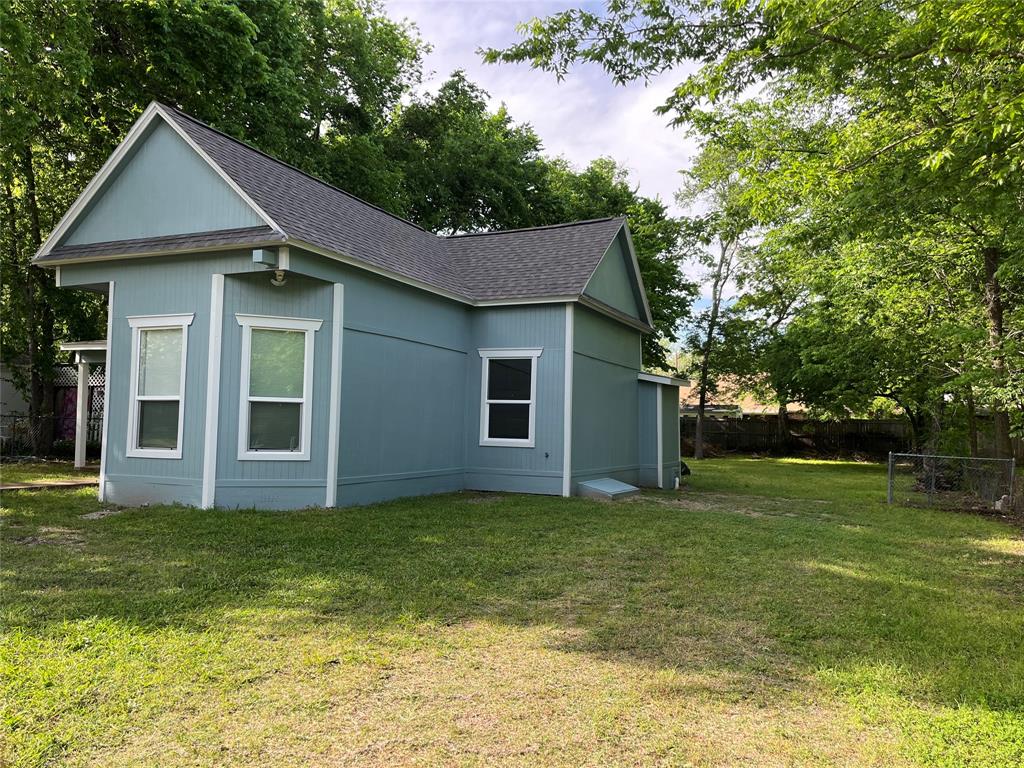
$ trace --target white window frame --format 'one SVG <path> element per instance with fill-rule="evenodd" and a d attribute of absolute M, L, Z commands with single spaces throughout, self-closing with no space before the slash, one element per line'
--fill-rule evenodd
<path fill-rule="evenodd" d="M 311 457 L 311 444 L 315 332 L 321 328 L 323 320 L 235 313 L 236 320 L 242 328 L 241 365 L 239 411 L 238 460 L 243 461 L 309 461 Z M 253 397 L 249 395 L 251 368 L 251 335 L 253 330 L 302 331 L 305 335 L 303 383 L 303 398 Z M 262 451 L 249 449 L 249 406 L 250 402 L 292 402 L 301 404 L 300 427 L 301 450 L 297 451 Z"/>
<path fill-rule="evenodd" d="M 194 313 L 184 314 L 129 316 L 127 320 L 132 330 L 132 355 L 131 360 L 129 414 L 127 432 L 126 457 L 133 458 L 182 459 L 182 450 L 184 419 L 184 410 L 186 394 L 188 330 L 194 319 Z M 167 396 L 144 396 L 138 394 L 138 383 L 142 330 L 180 330 L 182 334 L 180 378 L 178 397 L 178 428 L 175 449 L 138 448 L 138 432 L 140 411 L 139 402 L 143 400 L 156 400 L 165 401 L 175 399 Z"/>
<path fill-rule="evenodd" d="M 480 444 L 482 446 L 494 446 L 531 448 L 535 447 L 536 382 L 537 376 L 538 360 L 544 348 L 486 348 L 477 350 L 482 360 L 481 367 Z M 488 400 L 487 395 L 490 364 L 491 359 L 531 359 L 530 400 Z M 528 435 L 527 439 L 495 438 L 488 437 L 490 406 L 494 404 L 529 404 L 529 418 Z"/>

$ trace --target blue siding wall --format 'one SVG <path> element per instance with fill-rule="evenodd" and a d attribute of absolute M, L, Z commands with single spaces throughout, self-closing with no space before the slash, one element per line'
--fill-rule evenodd
<path fill-rule="evenodd" d="M 270 273 L 227 276 L 225 280 L 222 338 L 216 504 L 220 506 L 251 506 L 261 508 L 322 505 L 325 501 L 328 416 L 332 326 L 332 286 L 327 282 L 291 273 L 285 285 L 275 287 L 270 284 Z M 323 325 L 314 333 L 311 455 L 309 461 L 238 461 L 240 382 L 242 364 L 241 349 L 243 330 L 236 319 L 236 313 L 323 320 Z"/>
<path fill-rule="evenodd" d="M 469 311 L 468 307 L 315 255 L 293 250 L 291 268 L 344 284 L 345 290 L 338 504 L 345 505 L 370 503 L 396 497 L 463 489 L 465 442 L 466 363 L 469 340 Z"/>
<path fill-rule="evenodd" d="M 176 501 L 191 505 L 200 503 L 204 434 L 207 355 L 210 302 L 210 273 L 251 269 L 250 251 L 203 257 L 166 257 L 62 266 L 62 285 L 69 286 L 115 282 L 111 353 L 108 358 L 107 385 L 110 389 L 107 453 L 108 494 L 112 501 L 126 504 L 150 502 L 155 503 Z M 182 459 L 127 458 L 131 352 L 131 329 L 127 320 L 128 316 L 191 313 L 196 315 L 188 331 Z"/>
<path fill-rule="evenodd" d="M 624 235 L 620 234 L 613 242 L 604 256 L 587 285 L 584 292 L 588 295 L 625 313 L 633 318 L 642 318 L 642 313 L 638 285 L 635 278 Z"/>
<path fill-rule="evenodd" d="M 657 487 L 657 402 L 659 385 L 650 382 L 638 381 L 639 430 L 639 472 L 638 476 L 639 484 L 643 487 Z"/>
<path fill-rule="evenodd" d="M 639 385 L 639 453 L 640 461 L 639 484 L 645 487 L 658 487 L 657 424 L 657 400 L 661 399 L 662 411 L 661 438 L 662 442 L 662 489 L 673 489 L 679 474 L 679 424 L 678 387 L 641 381 Z"/>
<path fill-rule="evenodd" d="M 254 226 L 264 223 L 240 196 L 162 120 L 156 120 L 148 134 L 135 145 L 132 155 L 124 161 L 117 172 L 94 199 L 86 213 L 63 239 L 61 244 L 80 244 Z"/>
<path fill-rule="evenodd" d="M 679 388 L 675 386 L 661 386 L 663 430 L 663 488 L 668 489 L 674 488 L 680 472 L 679 403 Z"/>
<path fill-rule="evenodd" d="M 216 505 L 291 508 L 325 503 L 333 283 L 344 284 L 338 505 L 369 503 L 395 497 L 468 488 L 559 494 L 562 482 L 565 310 L 562 304 L 473 309 L 320 256 L 291 249 L 291 272 L 285 287 L 271 287 L 267 268 L 252 264 L 250 252 L 148 258 L 62 267 L 62 284 L 92 286 L 115 280 L 113 343 L 109 377 L 111 389 L 110 438 L 107 449 L 108 490 L 113 501 L 123 503 L 178 501 L 198 505 L 201 495 L 210 305 L 210 274 L 225 273 L 220 392 Z M 237 461 L 241 331 L 236 312 L 320 319 L 324 323 L 315 335 L 311 461 Z M 575 307 L 573 473 L 575 480 L 609 475 L 637 483 L 639 468 L 639 332 L 580 306 Z M 130 337 L 127 315 L 195 313 L 189 332 L 183 452 L 181 460 L 126 458 Z M 479 446 L 481 360 L 478 348 L 543 348 L 537 371 L 535 448 Z"/>
<path fill-rule="evenodd" d="M 641 337 L 639 332 L 586 308 L 576 307 L 574 328 L 573 423 L 572 483 L 600 477 L 610 477 L 634 484 L 639 483 L 639 394 L 637 374 L 640 369 Z"/>
<path fill-rule="evenodd" d="M 565 357 L 565 304 L 476 309 L 471 318 L 472 337 L 467 369 L 465 406 L 466 422 L 466 487 L 481 490 L 509 490 L 560 495 L 562 482 L 564 361 Z M 534 447 L 480 446 L 480 418 L 482 361 L 477 350 L 482 348 L 542 348 L 543 352 L 537 360 L 535 432 Z"/>

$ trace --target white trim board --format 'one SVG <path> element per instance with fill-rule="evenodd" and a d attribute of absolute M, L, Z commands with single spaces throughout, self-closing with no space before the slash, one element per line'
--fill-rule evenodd
<path fill-rule="evenodd" d="M 565 311 L 563 405 L 563 453 L 562 496 L 568 498 L 571 494 L 572 450 L 573 388 L 574 330 L 574 307 L 573 303 L 566 303 Z"/>
<path fill-rule="evenodd" d="M 341 380 L 343 356 L 343 322 L 344 288 L 343 284 L 335 283 L 333 289 L 331 361 L 328 435 L 325 507 L 330 508 L 336 506 L 339 469 L 340 412 Z"/>
<path fill-rule="evenodd" d="M 108 299 L 106 345 L 108 351 L 106 356 L 105 371 L 105 382 L 103 400 L 102 436 L 98 494 L 98 500 L 102 502 L 106 501 L 106 487 L 107 479 L 106 470 L 109 445 L 110 399 L 110 395 L 112 376 L 112 365 L 113 359 L 111 342 L 114 323 L 114 299 L 115 283 L 111 280 L 108 284 Z"/>
<path fill-rule="evenodd" d="M 220 385 L 224 292 L 224 274 L 213 273 L 211 277 L 211 289 L 208 346 L 206 411 L 201 506 L 205 509 L 213 508 L 215 502 L 217 452 L 218 446 Z"/>

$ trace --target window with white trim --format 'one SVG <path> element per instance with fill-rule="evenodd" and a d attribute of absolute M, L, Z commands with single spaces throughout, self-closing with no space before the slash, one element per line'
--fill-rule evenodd
<path fill-rule="evenodd" d="M 323 325 L 321 320 L 236 314 L 236 319 L 243 328 L 238 458 L 242 460 L 310 460 L 312 418 L 312 389 L 314 334 Z"/>
<path fill-rule="evenodd" d="M 187 352 L 187 331 L 194 318 L 194 313 L 156 316 L 135 316 L 127 318 L 132 330 L 132 350 L 127 449 L 127 457 L 181 459 L 182 444 Z"/>
<path fill-rule="evenodd" d="M 481 425 L 480 444 L 493 446 L 534 447 L 535 404 L 537 361 L 543 350 L 539 349 L 480 349 L 479 353 L 482 359 L 481 384 Z"/>

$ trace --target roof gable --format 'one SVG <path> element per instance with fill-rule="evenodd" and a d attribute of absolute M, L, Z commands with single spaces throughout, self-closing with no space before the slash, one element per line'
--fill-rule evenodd
<path fill-rule="evenodd" d="M 612 242 L 584 288 L 584 294 L 605 304 L 633 318 L 644 322 L 648 321 L 644 291 L 637 268 L 635 269 L 628 239 L 622 234 Z"/>
<path fill-rule="evenodd" d="M 650 315 L 623 217 L 517 230 L 442 238 L 269 156 L 177 110 L 152 102 L 41 248 L 35 262 L 49 264 L 146 255 L 252 243 L 285 242 L 472 305 L 550 301 L 588 301 L 612 316 L 646 330 Z M 140 196 L 131 193 L 167 171 L 170 156 L 195 179 L 222 196 L 217 202 L 242 220 L 210 219 L 206 209 L 160 217 L 144 232 L 128 221 L 108 229 L 89 223 L 89 212 L 103 207 L 105 219 L 125 220 Z M 619 240 L 634 269 L 642 314 L 635 309 L 630 313 L 583 292 L 611 246 Z M 145 156 L 148 132 L 153 131 L 163 155 L 133 167 L 136 143 L 139 157 Z M 172 204 L 182 204 L 192 186 L 185 181 L 168 187 Z M 108 199 L 103 193 L 109 183 L 113 192 Z M 193 227 L 209 227 L 198 233 Z"/>
<path fill-rule="evenodd" d="M 78 245 L 260 226 L 264 223 L 254 209 L 237 193 L 164 121 L 154 121 L 98 188 L 60 240 L 58 245 Z"/>

